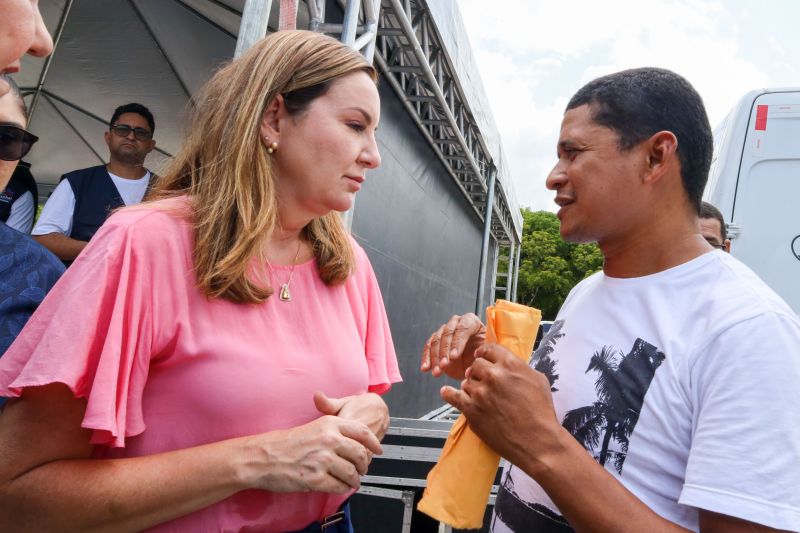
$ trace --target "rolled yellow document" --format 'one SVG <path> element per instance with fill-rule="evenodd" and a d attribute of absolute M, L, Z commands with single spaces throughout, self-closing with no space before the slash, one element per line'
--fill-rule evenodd
<path fill-rule="evenodd" d="M 500 457 L 470 430 L 462 413 L 452 427 L 438 462 L 427 476 L 427 486 L 418 505 L 419 510 L 439 521 L 458 529 L 478 529 L 482 527 L 485 511 L 499 464 Z M 529 360 L 541 318 L 540 310 L 499 299 L 494 305 L 486 309 L 487 343 L 497 343 L 505 347 L 523 360 Z"/>

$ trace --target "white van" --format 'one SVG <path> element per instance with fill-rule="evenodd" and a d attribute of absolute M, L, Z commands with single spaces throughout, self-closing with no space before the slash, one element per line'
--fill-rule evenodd
<path fill-rule="evenodd" d="M 786 301 L 800 315 L 800 88 L 758 90 L 748 93 L 728 115 L 714 132 L 714 152 L 709 179 L 704 198 L 721 210 L 728 225 L 732 254 L 750 267 Z"/>

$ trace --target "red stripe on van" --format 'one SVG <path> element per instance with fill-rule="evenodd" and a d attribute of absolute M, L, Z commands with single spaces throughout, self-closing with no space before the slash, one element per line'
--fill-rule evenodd
<path fill-rule="evenodd" d="M 755 125 L 755 130 L 765 131 L 767 125 L 768 105 L 758 105 L 757 108 L 756 118 Z"/>

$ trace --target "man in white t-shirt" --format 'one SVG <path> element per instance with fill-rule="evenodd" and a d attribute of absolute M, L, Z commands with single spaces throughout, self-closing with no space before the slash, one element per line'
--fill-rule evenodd
<path fill-rule="evenodd" d="M 800 319 L 748 268 L 728 254 L 716 250 L 701 236 L 698 217 L 712 153 L 712 137 L 702 99 L 685 79 L 664 69 L 644 68 L 620 72 L 594 80 L 579 90 L 566 107 L 557 148 L 558 161 L 547 180 L 548 189 L 555 190 L 561 236 L 571 242 L 597 242 L 604 256 L 604 270 L 582 281 L 572 290 L 528 366 L 499 345 L 484 345 L 485 329 L 476 315 L 455 316 L 429 338 L 423 353 L 421 370 L 463 379 L 460 390 L 443 386 L 442 397 L 465 413 L 471 428 L 510 463 L 503 472 L 492 519 L 492 531 L 544 533 L 579 531 L 679 532 L 800 531 Z"/>
<path fill-rule="evenodd" d="M 74 171 L 64 175 L 46 203 L 32 233 L 33 238 L 49 249 L 67 264 L 75 259 L 112 211 L 117 208 L 141 202 L 151 181 L 151 172 L 144 167 L 145 157 L 155 148 L 153 115 L 144 105 L 132 103 L 118 107 L 113 113 L 110 128 L 104 135 L 111 159 L 108 164 Z"/>

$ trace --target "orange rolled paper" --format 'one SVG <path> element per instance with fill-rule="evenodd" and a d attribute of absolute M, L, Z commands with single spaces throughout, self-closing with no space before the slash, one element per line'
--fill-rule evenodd
<path fill-rule="evenodd" d="M 439 521 L 458 529 L 477 529 L 483 527 L 483 518 L 501 457 L 478 438 L 467 425 L 466 419 L 462 413 L 452 427 L 438 462 L 427 476 L 427 486 L 418 505 L 419 510 Z M 505 347 L 523 360 L 529 360 L 541 318 L 541 312 L 536 309 L 499 299 L 494 305 L 486 309 L 487 343 L 497 343 Z"/>

